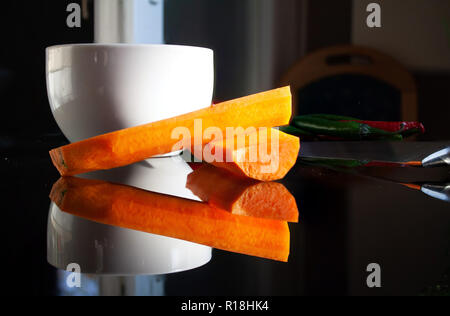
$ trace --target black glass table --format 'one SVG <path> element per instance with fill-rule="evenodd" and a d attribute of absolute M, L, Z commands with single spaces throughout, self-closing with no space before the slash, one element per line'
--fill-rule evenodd
<path fill-rule="evenodd" d="M 450 172 L 448 168 L 429 169 L 406 167 L 363 167 L 352 169 L 329 167 L 299 161 L 282 182 L 295 197 L 299 208 L 300 222 L 289 225 L 291 233 L 291 250 L 288 264 L 214 249 L 209 262 L 197 268 L 181 272 L 155 275 L 133 275 L 134 267 L 127 273 L 127 261 L 132 268 L 136 262 L 119 252 L 114 254 L 123 263 L 121 274 L 105 274 L 100 270 L 81 275 L 81 288 L 69 287 L 66 282 L 69 272 L 49 264 L 49 193 L 53 184 L 59 177 L 47 154 L 49 143 L 44 140 L 38 143 L 4 143 L 1 148 L 0 163 L 3 220 L 3 229 L 6 234 L 6 289 L 14 294 L 69 295 L 279 295 L 410 295 L 449 294 L 450 242 L 450 203 L 401 183 L 450 183 Z M 341 158 L 364 158 L 360 155 L 372 155 L 374 159 L 402 161 L 406 159 L 419 159 L 421 155 L 449 144 L 448 142 L 432 143 L 336 143 L 304 143 L 301 153 L 325 155 L 331 151 Z M 369 280 L 373 263 L 380 269 L 380 287 L 371 287 Z M 94 263 L 106 253 L 95 255 L 81 251 L 77 255 Z M 64 258 L 66 249 L 58 248 L 58 258 Z M 102 241 L 97 239 L 89 241 L 98 245 Z M 128 247 L 140 247 L 131 243 Z"/>

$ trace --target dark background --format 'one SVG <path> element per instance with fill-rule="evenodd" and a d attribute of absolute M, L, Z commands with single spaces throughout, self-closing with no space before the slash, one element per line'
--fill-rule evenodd
<path fill-rule="evenodd" d="M 279 1 L 274 9 L 275 21 L 267 27 L 263 14 L 259 20 L 248 21 L 248 12 L 252 10 L 251 1 L 231 0 L 166 0 L 165 21 L 165 41 L 169 43 L 206 46 L 215 50 L 216 66 L 216 80 L 215 99 L 220 101 L 279 86 L 280 77 L 303 56 L 318 49 L 333 45 L 351 43 L 352 19 L 352 0 Z M 0 22 L 0 33 L 2 41 L 0 52 L 0 97 L 1 101 L 0 130 L 1 135 L 25 135 L 58 132 L 58 128 L 52 117 L 48 104 L 45 81 L 45 47 L 56 44 L 93 42 L 93 2 L 88 0 L 90 17 L 82 21 L 82 28 L 68 28 L 65 23 L 67 14 L 65 10 L 68 3 L 77 2 L 72 0 L 40 0 L 23 3 L 19 1 L 3 1 Z M 450 74 L 445 71 L 423 71 L 411 69 L 418 85 L 419 107 L 419 119 L 426 125 L 428 133 L 422 139 L 450 139 L 447 119 L 450 115 Z M 263 31 L 271 33 L 272 74 L 266 78 L 263 69 L 268 66 L 257 64 L 256 68 L 250 69 L 248 65 L 255 57 L 243 45 L 257 38 L 264 38 Z M 260 71 L 261 82 L 251 86 L 245 81 L 251 71 Z M 254 29 L 248 27 L 249 22 L 255 24 Z M 263 46 L 259 51 L 268 48 Z"/>
<path fill-rule="evenodd" d="M 0 131 L 4 134 L 12 135 L 17 134 L 55 132 L 59 130 L 51 114 L 47 97 L 45 75 L 45 48 L 52 45 L 66 43 L 93 42 L 93 23 L 92 19 L 82 21 L 82 28 L 66 28 L 66 6 L 73 1 L 40 0 L 23 2 L 19 1 L 4 1 L 2 5 L 0 24 L 0 33 L 2 41 L 0 52 L 0 71 L 1 77 L 0 96 L 1 100 Z"/>

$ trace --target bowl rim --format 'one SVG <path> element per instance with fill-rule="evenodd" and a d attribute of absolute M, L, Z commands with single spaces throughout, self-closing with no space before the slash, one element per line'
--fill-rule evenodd
<path fill-rule="evenodd" d="M 211 53 L 215 52 L 211 49 L 206 47 L 185 45 L 171 44 L 146 44 L 124 43 L 74 43 L 72 44 L 62 44 L 54 45 L 46 47 L 46 51 L 57 49 L 66 48 L 94 48 L 92 47 L 99 48 L 120 48 L 124 49 L 129 48 L 136 48 L 167 49 L 200 50 L 207 51 Z"/>

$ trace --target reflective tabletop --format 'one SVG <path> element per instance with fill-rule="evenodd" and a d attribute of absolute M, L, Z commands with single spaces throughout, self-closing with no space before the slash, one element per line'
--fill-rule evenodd
<path fill-rule="evenodd" d="M 289 223 L 291 238 L 289 261 L 285 263 L 216 249 L 186 241 L 93 222 L 62 211 L 49 198 L 50 190 L 59 177 L 48 156 L 45 142 L 34 147 L 31 153 L 19 146 L 1 147 L 0 163 L 1 187 L 6 235 L 7 289 L 13 293 L 23 293 L 47 295 L 356 295 L 413 295 L 448 294 L 450 259 L 450 204 L 441 196 L 449 191 L 445 184 L 450 183 L 450 170 L 446 168 L 425 169 L 421 168 L 388 166 L 347 168 L 302 162 L 301 158 L 281 183 L 295 196 L 299 211 L 299 223 Z M 83 178 L 109 181 L 192 200 L 200 200 L 186 188 L 186 179 L 193 169 L 185 161 L 168 158 L 155 158 L 124 168 L 84 175 Z M 369 158 L 394 161 L 417 158 L 450 143 L 336 143 L 304 143 L 300 153 L 324 155 L 334 151 L 339 158 Z M 71 262 L 81 266 L 81 287 L 72 287 L 68 282 L 71 272 L 66 270 Z M 370 280 L 374 265 L 380 271 L 380 287 L 372 287 Z M 435 185 L 440 185 L 441 195 L 431 192 Z"/>

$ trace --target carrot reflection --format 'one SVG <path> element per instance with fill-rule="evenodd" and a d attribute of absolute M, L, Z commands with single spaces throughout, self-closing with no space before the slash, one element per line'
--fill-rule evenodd
<path fill-rule="evenodd" d="M 203 203 L 143 190 L 128 186 L 96 180 L 91 180 L 72 177 L 65 177 L 59 179 L 53 186 L 50 197 L 59 207 L 62 211 L 97 222 L 185 240 L 229 251 L 282 261 L 287 261 L 289 253 L 290 234 L 287 223 L 283 221 L 236 215 Z"/>
<path fill-rule="evenodd" d="M 237 215 L 241 215 L 279 220 L 291 222 L 298 222 L 298 210 L 295 199 L 289 191 L 281 183 L 273 182 L 264 182 L 248 178 L 240 177 L 220 168 L 205 164 L 196 170 L 188 176 L 186 187 L 202 200 L 213 206 Z"/>

